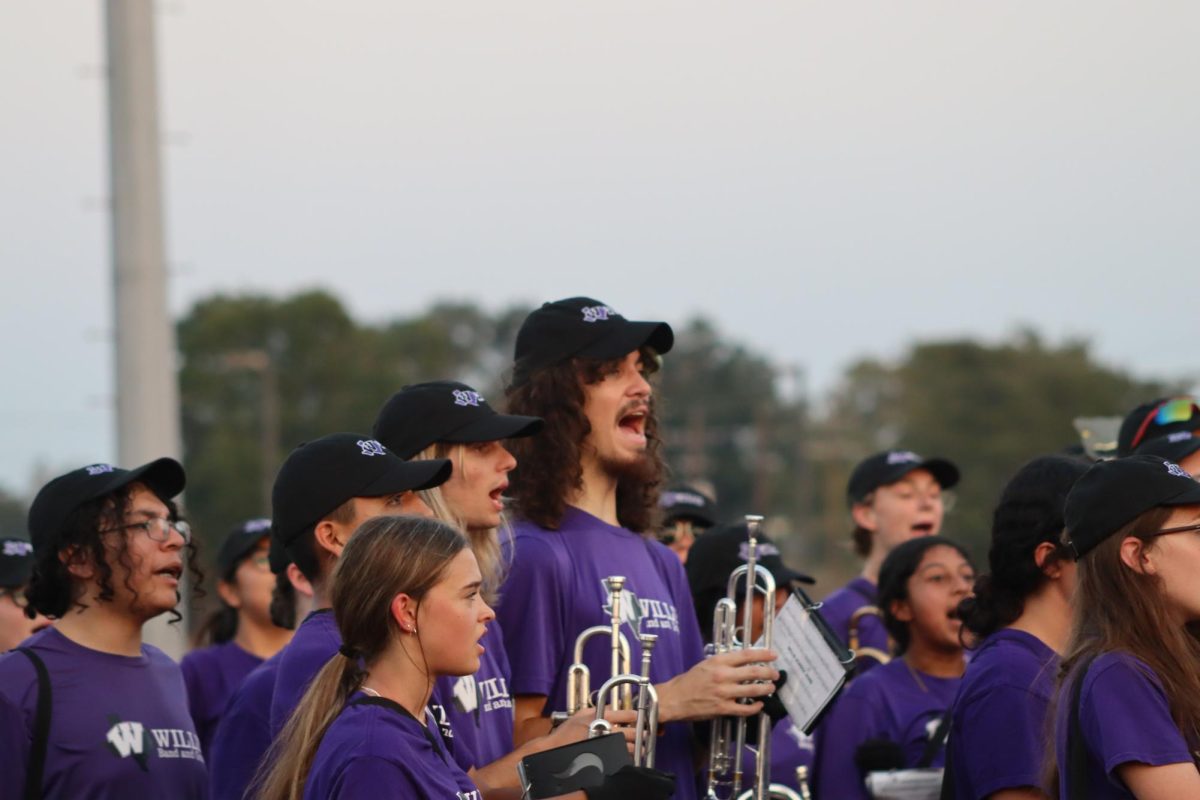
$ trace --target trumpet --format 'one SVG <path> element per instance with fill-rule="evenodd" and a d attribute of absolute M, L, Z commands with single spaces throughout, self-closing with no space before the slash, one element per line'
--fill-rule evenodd
<path fill-rule="evenodd" d="M 868 658 L 875 660 L 881 665 L 889 663 L 891 656 L 878 648 L 861 646 L 859 628 L 861 620 L 867 616 L 874 616 L 882 618 L 882 610 L 873 604 L 857 609 L 851 616 L 848 622 L 847 631 L 848 647 L 854 655 L 856 662 L 861 659 Z"/>
<path fill-rule="evenodd" d="M 611 676 L 632 674 L 631 651 L 629 642 L 620 629 L 622 621 L 621 597 L 626 578 L 619 576 L 609 576 L 604 582 L 609 595 L 611 616 L 609 625 L 596 625 L 583 630 L 576 639 L 573 655 L 573 662 L 568 670 L 566 695 L 567 709 L 561 719 L 571 716 L 580 710 L 592 706 L 590 670 L 584 660 L 584 648 L 592 638 L 607 635 L 610 641 L 611 655 Z M 615 693 L 611 703 L 617 708 L 628 710 L 632 709 L 631 691 L 629 682 L 615 685 L 608 690 Z"/>
<path fill-rule="evenodd" d="M 772 647 L 773 623 L 776 611 L 776 587 L 773 575 L 758 563 L 758 532 L 764 517 L 747 514 L 746 519 L 748 537 L 746 564 L 735 569 L 728 578 L 726 597 L 718 601 L 714 613 L 712 654 L 716 654 L 754 647 L 751 639 L 754 600 L 757 592 L 763 596 L 762 647 Z M 772 794 L 769 786 L 771 721 L 766 712 L 759 712 L 753 782 L 747 792 L 742 793 L 743 775 L 742 754 L 746 746 L 747 717 L 721 717 L 712 720 L 706 798 L 710 800 L 761 800 L 788 795 Z M 739 630 L 737 623 L 737 582 L 744 578 L 746 583 L 742 600 L 742 623 Z"/>
<path fill-rule="evenodd" d="M 783 784 L 773 783 L 768 786 L 767 797 L 771 800 L 811 800 L 811 794 L 808 782 L 808 767 L 799 764 L 796 768 L 797 785 L 800 791 L 794 790 Z M 748 790 L 739 796 L 738 800 L 753 800 L 752 790 Z"/>
<path fill-rule="evenodd" d="M 601 688 L 598 697 L 619 698 L 622 689 L 629 690 L 634 686 L 638 686 L 637 713 L 633 760 L 634 766 L 654 767 L 658 729 L 658 700 L 656 691 L 650 680 L 651 655 L 658 637 L 652 634 L 644 634 L 638 637 L 642 647 L 641 675 L 619 674 L 608 679 Z M 594 721 L 589 725 L 589 738 L 595 738 L 613 732 L 612 725 L 603 717 L 607 706 L 602 702 L 597 702 Z"/>

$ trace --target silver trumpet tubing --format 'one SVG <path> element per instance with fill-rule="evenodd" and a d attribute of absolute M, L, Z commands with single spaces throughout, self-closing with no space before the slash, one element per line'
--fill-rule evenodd
<path fill-rule="evenodd" d="M 754 600 L 757 593 L 763 598 L 762 647 L 771 648 L 773 639 L 773 623 L 776 611 L 776 586 L 774 578 L 767 569 L 758 564 L 758 534 L 763 518 L 755 515 L 746 515 L 748 537 L 746 564 L 735 569 L 728 578 L 726 597 L 720 599 L 714 611 L 713 642 L 710 652 L 714 655 L 738 649 L 751 649 L 755 644 L 751 639 Z M 766 712 L 759 712 L 754 772 L 748 791 L 742 792 L 743 776 L 742 755 L 746 747 L 747 717 L 718 717 L 711 722 L 710 747 L 706 799 L 711 800 L 769 800 L 774 797 L 790 798 L 789 794 L 773 794 L 769 784 L 771 721 Z M 741 626 L 737 626 L 737 583 L 744 578 L 746 583 L 742 597 Z M 776 785 L 775 790 L 792 791 Z"/>
<path fill-rule="evenodd" d="M 811 793 L 808 783 L 808 770 L 806 766 L 800 764 L 796 769 L 797 784 L 799 791 L 794 790 L 783 784 L 772 783 L 768 787 L 767 797 L 771 800 L 812 800 Z M 753 790 L 748 790 L 739 796 L 738 800 L 753 800 Z"/>
<path fill-rule="evenodd" d="M 649 678 L 651 656 L 657 637 L 648 633 L 640 637 L 642 652 L 641 675 L 619 674 L 608 679 L 601 688 L 597 698 L 620 698 L 623 690 L 631 691 L 633 687 L 637 687 L 637 713 L 633 761 L 635 766 L 654 767 L 658 729 L 658 700 L 656 691 Z M 603 717 L 607 709 L 617 707 L 611 704 L 597 703 L 594 721 L 589 725 L 589 739 L 613 732 L 613 726 Z"/>
<path fill-rule="evenodd" d="M 604 580 L 609 594 L 611 617 L 609 624 L 589 627 L 580 633 L 576 640 L 573 653 L 573 662 L 568 670 L 566 696 L 567 709 L 564 718 L 592 706 L 590 670 L 584 660 L 584 648 L 593 637 L 609 636 L 611 653 L 611 676 L 628 675 L 633 672 L 630 643 L 621 630 L 622 617 L 621 598 L 626 578 L 619 576 L 610 576 Z M 611 689 L 618 694 L 609 701 L 619 708 L 627 710 L 633 709 L 631 687 L 627 684 L 620 684 Z"/>

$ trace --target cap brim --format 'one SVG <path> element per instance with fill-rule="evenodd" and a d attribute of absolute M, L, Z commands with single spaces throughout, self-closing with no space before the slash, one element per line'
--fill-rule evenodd
<path fill-rule="evenodd" d="M 1132 453 L 1138 455 L 1148 454 L 1161 457 L 1176 463 L 1181 461 L 1200 450 L 1200 436 L 1194 436 L 1183 441 L 1171 442 L 1164 437 L 1150 440 L 1144 443 Z"/>
<path fill-rule="evenodd" d="M 542 429 L 544 422 L 540 417 L 501 414 L 497 413 L 475 420 L 444 436 L 441 441 L 453 443 L 468 443 L 487 442 L 526 437 L 534 435 Z"/>
<path fill-rule="evenodd" d="M 660 355 L 670 351 L 674 342 L 673 330 L 666 322 L 626 322 L 601 338 L 578 351 L 575 355 L 587 358 L 607 359 L 621 357 L 643 346 L 648 346 Z"/>
<path fill-rule="evenodd" d="M 99 497 L 116 491 L 134 483 L 143 483 L 161 499 L 170 500 L 182 492 L 186 484 L 186 477 L 182 464 L 170 458 L 161 458 L 116 476 L 100 490 L 94 493 L 93 497 Z"/>
<path fill-rule="evenodd" d="M 453 464 L 446 458 L 414 461 L 399 461 L 386 473 L 358 492 L 357 496 L 376 497 L 401 492 L 433 488 L 440 485 L 450 478 Z"/>
<path fill-rule="evenodd" d="M 1167 506 L 1200 505 L 1200 482 L 1193 481 L 1194 486 L 1186 488 L 1177 495 L 1161 501 L 1156 505 Z"/>
<path fill-rule="evenodd" d="M 265 530 L 257 531 L 240 531 L 234 535 L 238 538 L 231 541 L 229 550 L 223 546 L 219 552 L 217 560 L 219 569 L 222 573 L 233 565 L 240 562 L 257 549 L 259 542 L 264 538 L 270 538 L 270 531 Z"/>
<path fill-rule="evenodd" d="M 776 568 L 771 570 L 776 580 L 777 587 L 781 587 L 792 582 L 799 582 L 811 585 L 816 583 L 816 580 L 812 577 L 791 569 L 785 565 Z"/>
<path fill-rule="evenodd" d="M 949 489 L 953 487 L 959 482 L 960 476 L 958 468 L 950 461 L 940 458 L 930 458 L 922 461 L 899 464 L 895 466 L 885 479 L 881 481 L 872 489 L 892 484 L 900 480 L 905 476 L 916 470 L 926 470 L 932 475 L 942 489 Z"/>
<path fill-rule="evenodd" d="M 689 519 L 709 527 L 715 526 L 716 522 L 711 513 L 704 509 L 695 507 L 680 506 L 672 509 L 666 509 L 664 512 L 664 524 L 671 524 L 680 519 Z"/>

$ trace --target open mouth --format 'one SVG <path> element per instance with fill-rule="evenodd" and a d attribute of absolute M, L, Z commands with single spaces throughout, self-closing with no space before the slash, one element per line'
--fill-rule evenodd
<path fill-rule="evenodd" d="M 488 495 L 494 509 L 499 512 L 503 510 L 505 502 L 504 493 L 508 487 L 507 482 L 490 491 Z"/>
<path fill-rule="evenodd" d="M 914 535 L 919 536 L 923 536 L 932 535 L 934 530 L 934 524 L 931 522 L 920 522 L 913 524 L 911 529 Z"/>
<path fill-rule="evenodd" d="M 620 417 L 618 424 L 621 430 L 633 436 L 644 440 L 647 416 L 647 412 L 645 408 L 639 408 L 625 414 Z"/>
<path fill-rule="evenodd" d="M 173 565 L 156 571 L 154 574 L 160 576 L 168 577 L 174 579 L 177 583 L 182 576 L 183 570 L 182 565 Z"/>

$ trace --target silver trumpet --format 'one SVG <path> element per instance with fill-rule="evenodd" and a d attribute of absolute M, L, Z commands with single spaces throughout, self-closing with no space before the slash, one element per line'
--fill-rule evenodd
<path fill-rule="evenodd" d="M 584 708 L 592 707 L 590 669 L 584 661 L 584 648 L 592 638 L 607 635 L 610 641 L 611 655 L 611 676 L 628 675 L 633 672 L 629 641 L 621 631 L 622 618 L 621 599 L 625 578 L 621 576 L 609 576 L 604 582 L 609 595 L 611 615 L 610 624 L 589 627 L 580 633 L 575 642 L 572 665 L 568 669 L 566 695 L 567 710 L 561 718 L 569 717 Z M 626 710 L 632 709 L 632 692 L 629 684 L 620 684 L 601 691 L 611 691 L 615 693 L 611 701 L 614 706 Z M 601 707 L 605 703 L 596 703 Z"/>
<path fill-rule="evenodd" d="M 714 655 L 755 646 L 751 638 L 754 599 L 757 592 L 763 599 L 762 647 L 772 647 L 776 586 L 774 578 L 767 569 L 758 564 L 758 533 L 764 517 L 747 514 L 747 563 L 735 569 L 728 578 L 726 597 L 719 600 L 714 611 L 713 643 L 709 651 Z M 769 800 L 774 797 L 792 798 L 790 794 L 773 794 L 769 785 L 771 722 L 766 712 L 760 712 L 758 722 L 754 772 L 749 790 L 743 793 L 743 777 L 742 754 L 746 746 L 747 717 L 719 717 L 712 720 L 706 798 L 710 800 Z M 737 626 L 737 582 L 746 578 L 743 597 L 741 626 Z M 775 786 L 787 792 L 792 790 Z"/>
<path fill-rule="evenodd" d="M 797 783 L 799 791 L 794 790 L 783 784 L 772 783 L 768 787 L 767 797 L 771 800 L 811 800 L 811 793 L 808 784 L 808 770 L 806 766 L 800 764 L 796 769 Z M 748 790 L 739 796 L 738 800 L 753 800 L 753 790 Z"/>
<path fill-rule="evenodd" d="M 643 633 L 639 638 L 642 648 L 641 675 L 619 674 L 608 679 L 601 688 L 598 698 L 619 698 L 623 690 L 631 690 L 634 686 L 638 687 L 637 708 L 633 762 L 635 766 L 654 767 L 658 729 L 658 697 L 649 677 L 652 652 L 658 636 Z M 604 717 L 606 709 L 618 706 L 597 702 L 595 719 L 589 726 L 589 738 L 594 738 L 614 732 L 613 727 Z"/>

